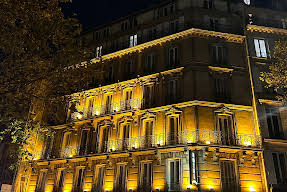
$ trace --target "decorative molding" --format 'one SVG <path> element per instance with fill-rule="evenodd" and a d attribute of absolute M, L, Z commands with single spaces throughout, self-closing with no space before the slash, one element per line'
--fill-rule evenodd
<path fill-rule="evenodd" d="M 284 29 L 269 27 L 254 25 L 249 25 L 251 24 L 247 25 L 247 30 L 251 32 L 256 32 L 267 33 L 272 34 L 287 35 L 287 30 L 285 29 Z"/>
<path fill-rule="evenodd" d="M 258 99 L 260 104 L 266 104 L 276 106 L 283 106 L 284 103 L 282 101 L 274 100 L 260 99 Z"/>

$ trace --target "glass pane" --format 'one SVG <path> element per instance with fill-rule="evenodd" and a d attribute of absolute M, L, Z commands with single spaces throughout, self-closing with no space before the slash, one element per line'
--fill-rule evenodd
<path fill-rule="evenodd" d="M 254 42 L 256 54 L 257 57 L 261 57 L 260 46 L 259 48 L 259 43 L 258 39 L 254 39 Z"/>
<path fill-rule="evenodd" d="M 260 49 L 261 53 L 261 56 L 266 58 L 267 57 L 267 53 L 265 44 L 265 40 L 259 40 Z"/>

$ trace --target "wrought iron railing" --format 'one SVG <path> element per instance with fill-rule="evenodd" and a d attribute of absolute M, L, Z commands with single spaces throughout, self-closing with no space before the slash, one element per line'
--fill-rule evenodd
<path fill-rule="evenodd" d="M 226 135 L 220 131 L 198 130 L 185 130 L 183 131 L 158 134 L 143 136 L 134 137 L 97 142 L 93 148 L 87 145 L 85 146 L 68 146 L 63 149 L 60 156 L 66 158 L 77 156 L 82 156 L 90 154 L 97 154 L 114 152 L 123 151 L 130 151 L 143 149 L 156 148 L 164 146 L 185 145 L 191 144 L 214 145 L 234 146 L 249 147 L 262 147 L 261 138 L 259 135 L 253 134 L 232 134 Z"/>

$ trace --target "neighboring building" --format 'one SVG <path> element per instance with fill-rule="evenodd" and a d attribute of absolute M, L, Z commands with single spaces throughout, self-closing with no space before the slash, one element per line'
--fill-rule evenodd
<path fill-rule="evenodd" d="M 247 38 L 248 46 L 248 52 L 254 90 L 254 100 L 258 115 L 258 119 L 260 126 L 263 139 L 265 165 L 269 189 L 272 191 L 287 191 L 287 163 L 286 159 L 287 145 L 287 108 L 283 106 L 283 104 L 276 99 L 276 94 L 274 90 L 265 88 L 264 83 L 259 80 L 260 72 L 264 71 L 268 68 L 268 64 L 273 60 L 271 55 L 275 41 L 287 37 L 286 19 L 287 17 L 287 1 L 278 1 L 272 0 L 265 4 L 256 1 L 244 7 L 246 26 L 245 34 Z"/>
<path fill-rule="evenodd" d="M 179 0 L 165 2 L 85 33 L 82 38 L 86 45 L 95 48 L 95 58 L 87 63 L 88 67 L 98 66 L 104 72 L 91 77 L 84 91 L 67 96 L 68 102 L 65 123 L 50 127 L 55 131 L 55 135 L 36 142 L 35 159 L 31 164 L 25 163 L 20 167 L 15 183 L 15 191 L 128 191 L 268 191 L 268 184 L 281 183 L 273 180 L 278 176 L 284 178 L 285 153 L 274 153 L 275 147 L 269 143 L 285 143 L 281 140 L 264 139 L 264 144 L 268 143 L 271 151 L 263 151 L 261 131 L 265 139 L 269 136 L 264 127 L 271 122 L 276 133 L 277 127 L 273 125 L 280 122 L 274 115 L 268 116 L 266 125 L 262 125 L 261 113 L 262 103 L 273 103 L 259 94 L 257 77 L 261 69 L 254 69 L 268 59 L 261 59 L 267 55 L 266 47 L 264 52 L 262 40 L 258 34 L 271 35 L 257 30 L 263 27 L 247 24 L 256 14 L 261 8 L 255 8 L 253 2 L 246 1 L 204 0 Z M 254 43 L 262 49 L 255 59 Z M 277 164 L 265 160 L 269 158 L 277 160 Z M 268 113 L 274 114 L 274 108 L 267 108 Z M 271 10 L 263 9 L 266 15 Z M 265 174 L 265 166 L 268 174 Z"/>

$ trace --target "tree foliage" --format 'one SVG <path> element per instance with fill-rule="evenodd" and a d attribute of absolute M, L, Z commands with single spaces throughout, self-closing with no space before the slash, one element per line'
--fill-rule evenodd
<path fill-rule="evenodd" d="M 260 78 L 262 81 L 266 83 L 266 87 L 269 88 L 273 88 L 279 94 L 278 98 L 286 101 L 287 97 L 287 90 L 286 92 L 287 84 L 287 41 L 285 40 L 278 40 L 280 41 L 276 41 L 272 55 L 272 61 L 270 65 L 269 64 L 268 69 L 266 72 L 262 72 Z"/>
<path fill-rule="evenodd" d="M 45 122 L 37 121 L 42 118 L 33 118 L 38 115 L 29 112 L 42 111 L 53 103 L 57 105 L 63 101 L 62 95 L 69 94 L 78 88 L 79 84 L 83 83 L 89 74 L 87 69 L 83 67 L 76 70 L 67 70 L 67 66 L 71 66 L 87 60 L 91 57 L 92 52 L 83 46 L 78 37 L 81 32 L 81 26 L 75 18 L 69 18 L 64 15 L 61 8 L 59 0 L 1 0 L 0 7 L 0 86 L 0 142 L 9 142 L 17 144 L 22 147 L 26 145 L 29 137 L 35 132 L 47 135 L 47 131 L 44 127 Z M 19 149 L 23 152 L 26 150 Z M 40 127 L 42 131 L 39 131 Z"/>

